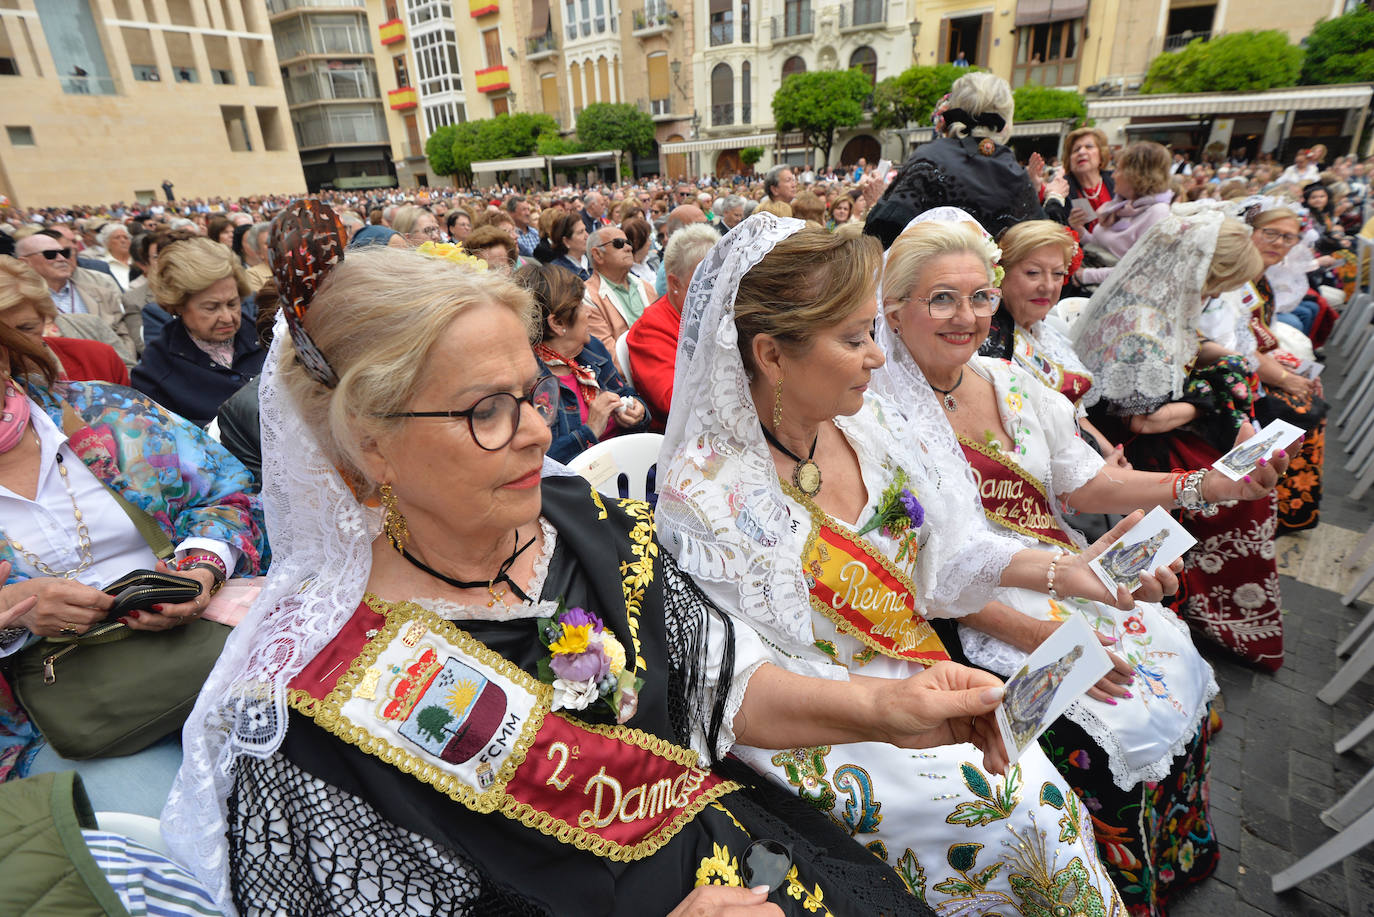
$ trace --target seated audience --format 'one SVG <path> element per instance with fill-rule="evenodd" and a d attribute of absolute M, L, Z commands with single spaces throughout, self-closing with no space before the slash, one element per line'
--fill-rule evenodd
<path fill-rule="evenodd" d="M 1113 199 L 1096 213 L 1096 227 L 1088 228 L 1088 218 L 1079 210 L 1070 211 L 1067 223 L 1079 233 L 1088 258 L 1095 258 L 1099 266 L 1083 266 L 1075 276 L 1081 285 L 1101 284 L 1111 273 L 1112 268 L 1149 229 L 1168 215 L 1173 193 L 1169 188 L 1170 155 L 1162 145 L 1148 141 L 1132 143 L 1121 155 L 1113 174 L 1115 191 Z"/>
<path fill-rule="evenodd" d="M 221 404 L 261 370 L 267 351 L 260 345 L 251 321 L 257 311 L 249 310 L 250 323 L 243 323 L 244 298 L 250 296 L 248 279 L 230 251 L 204 239 L 194 238 L 169 243 L 161 248 L 149 283 L 159 305 L 174 316 L 156 340 L 147 343 L 142 359 L 131 374 L 133 386 L 169 409 L 203 427 L 213 419 Z"/>
<path fill-rule="evenodd" d="M 110 272 L 123 291 L 128 289 L 131 278 L 130 273 L 132 265 L 130 254 L 132 238 L 129 232 L 122 223 L 112 221 L 105 224 L 100 230 L 97 237 L 99 244 L 104 253 L 100 256 L 109 267 Z"/>
<path fill-rule="evenodd" d="M 588 249 L 594 273 L 585 283 L 585 300 L 590 308 L 588 321 L 591 334 L 599 339 L 609 354 L 615 354 L 615 341 L 632 326 L 655 299 L 652 285 L 631 273 L 634 255 L 631 245 L 623 230 L 614 226 L 604 226 L 595 231 L 588 239 Z"/>
<path fill-rule="evenodd" d="M 551 264 L 571 272 L 584 282 L 591 278 L 591 269 L 587 254 L 588 231 L 579 213 L 564 213 L 554 220 L 549 239 L 551 249 L 554 255 Z"/>
<path fill-rule="evenodd" d="M 57 326 L 58 315 L 46 285 L 38 274 L 22 261 L 8 256 L 0 256 L 0 321 L 25 336 L 36 346 L 46 349 L 56 361 L 58 379 L 76 381 L 103 381 L 127 386 L 129 381 L 128 369 L 111 346 L 96 340 L 62 337 Z"/>
<path fill-rule="evenodd" d="M 519 257 L 517 245 L 505 231 L 494 226 L 484 225 L 471 231 L 462 246 L 467 254 L 483 259 L 491 270 L 510 272 L 515 269 Z"/>
<path fill-rule="evenodd" d="M 554 437 L 547 453 L 557 461 L 566 462 L 597 442 L 623 432 L 637 432 L 647 427 L 650 418 L 642 400 L 618 372 L 607 349 L 590 331 L 591 306 L 585 300 L 582 282 L 553 266 L 531 265 L 518 271 L 515 279 L 530 293 L 540 316 L 540 341 L 533 345 L 541 366 L 541 376 L 553 376 L 559 383 L 559 410 L 551 423 Z"/>
<path fill-rule="evenodd" d="M 407 205 L 400 208 L 393 217 L 390 225 L 393 230 L 405 237 L 406 242 L 414 248 L 426 242 L 441 242 L 441 231 L 437 220 L 430 211 L 415 205 Z"/>
<path fill-rule="evenodd" d="M 662 432 L 672 401 L 672 393 L 682 309 L 695 269 L 720 238 L 711 226 L 689 226 L 674 234 L 668 245 L 664 256 L 668 293 L 657 299 L 629 329 L 627 341 L 631 377 L 636 390 L 648 406 L 652 419 L 651 429 Z"/>
<path fill-rule="evenodd" d="M 127 366 L 131 366 L 136 362 L 134 345 L 121 302 L 119 288 L 112 278 L 75 265 L 75 249 L 46 232 L 38 232 L 17 240 L 15 254 L 37 272 L 46 282 L 55 305 L 60 313 L 96 315 L 110 328 L 117 340 L 116 349 Z"/>
<path fill-rule="evenodd" d="M 1047 218 L 1068 226 L 1074 200 L 1083 199 L 1096 212 L 1110 202 L 1115 192 L 1113 174 L 1110 169 L 1112 154 L 1105 132 L 1095 127 L 1081 127 L 1069 133 L 1064 140 L 1062 156 L 1067 172 L 1059 178 L 1040 187 L 1044 210 Z M 1032 180 L 1039 182 L 1043 169 L 1043 160 L 1037 166 L 1032 157 Z M 1089 229 L 1096 228 L 1097 222 L 1095 218 L 1084 225 Z"/>

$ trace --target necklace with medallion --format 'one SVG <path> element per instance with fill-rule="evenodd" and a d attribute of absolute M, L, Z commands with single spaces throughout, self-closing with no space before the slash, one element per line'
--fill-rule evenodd
<path fill-rule="evenodd" d="M 947 389 L 943 389 L 926 379 L 931 388 L 942 395 L 942 405 L 947 412 L 953 413 L 957 411 L 959 406 L 956 398 L 954 397 L 953 392 L 959 388 L 964 378 L 964 370 L 961 368 L 959 376 L 954 385 Z"/>
<path fill-rule="evenodd" d="M 814 462 L 814 455 L 819 439 L 819 431 L 813 441 L 808 456 L 804 459 L 792 452 L 761 424 L 761 429 L 766 439 L 770 444 L 796 463 L 792 475 L 792 484 L 809 497 L 815 497 L 820 491 L 822 484 L 822 475 L 818 465 Z"/>

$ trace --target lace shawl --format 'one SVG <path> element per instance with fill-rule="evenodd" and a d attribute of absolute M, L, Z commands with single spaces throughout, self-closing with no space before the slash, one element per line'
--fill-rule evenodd
<path fill-rule="evenodd" d="M 1186 378 L 1198 350 L 1197 328 L 1203 305 L 1202 293 L 1225 213 L 1215 205 L 1179 204 L 1131 248 L 1108 279 L 1091 298 L 1073 327 L 1073 343 L 1112 414 L 1123 415 L 1148 414 L 1183 395 Z"/>

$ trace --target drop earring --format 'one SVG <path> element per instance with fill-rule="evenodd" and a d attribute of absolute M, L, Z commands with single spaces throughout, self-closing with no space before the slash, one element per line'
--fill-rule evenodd
<path fill-rule="evenodd" d="M 773 428 L 775 431 L 780 426 L 782 415 L 782 393 L 783 383 L 780 378 L 775 385 L 775 401 L 772 414 Z"/>
<path fill-rule="evenodd" d="M 379 498 L 382 504 L 384 512 L 383 519 L 383 532 L 393 547 L 399 552 L 404 553 L 404 546 L 409 537 L 407 521 L 398 508 L 397 500 L 390 483 L 383 483 L 379 490 Z"/>

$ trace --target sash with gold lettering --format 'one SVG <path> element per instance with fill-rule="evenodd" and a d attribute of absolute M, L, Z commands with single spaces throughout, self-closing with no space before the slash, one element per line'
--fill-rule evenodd
<path fill-rule="evenodd" d="M 804 570 L 813 608 L 866 646 L 886 656 L 930 665 L 951 659 L 933 628 L 916 609 L 913 583 L 880 552 L 869 546 L 865 540 L 838 528 L 832 519 L 794 486 L 784 483 L 783 489 L 812 514 L 812 528 L 804 550 Z"/>
<path fill-rule="evenodd" d="M 1071 370 L 1047 356 L 1032 336 L 1018 326 L 1013 335 L 1013 358 L 1017 364 L 1028 370 L 1041 382 L 1064 395 L 1075 405 L 1088 393 L 1094 381 L 1091 374 Z"/>
<path fill-rule="evenodd" d="M 959 441 L 973 471 L 985 513 L 991 521 L 1014 532 L 1030 536 L 1043 543 L 1057 546 L 1076 553 L 1079 549 L 1059 525 L 1051 509 L 1045 487 L 997 450 L 960 435 Z"/>
<path fill-rule="evenodd" d="M 550 712 L 552 690 L 451 623 L 411 603 L 391 605 L 370 599 L 349 624 L 385 615 L 386 624 L 375 630 L 350 625 L 293 681 L 289 699 L 293 707 L 345 741 L 415 777 L 477 813 L 499 813 L 563 842 L 612 860 L 633 861 L 653 854 L 710 803 L 740 787 L 700 767 L 697 754 L 636 728 L 582 723 L 570 715 Z"/>

